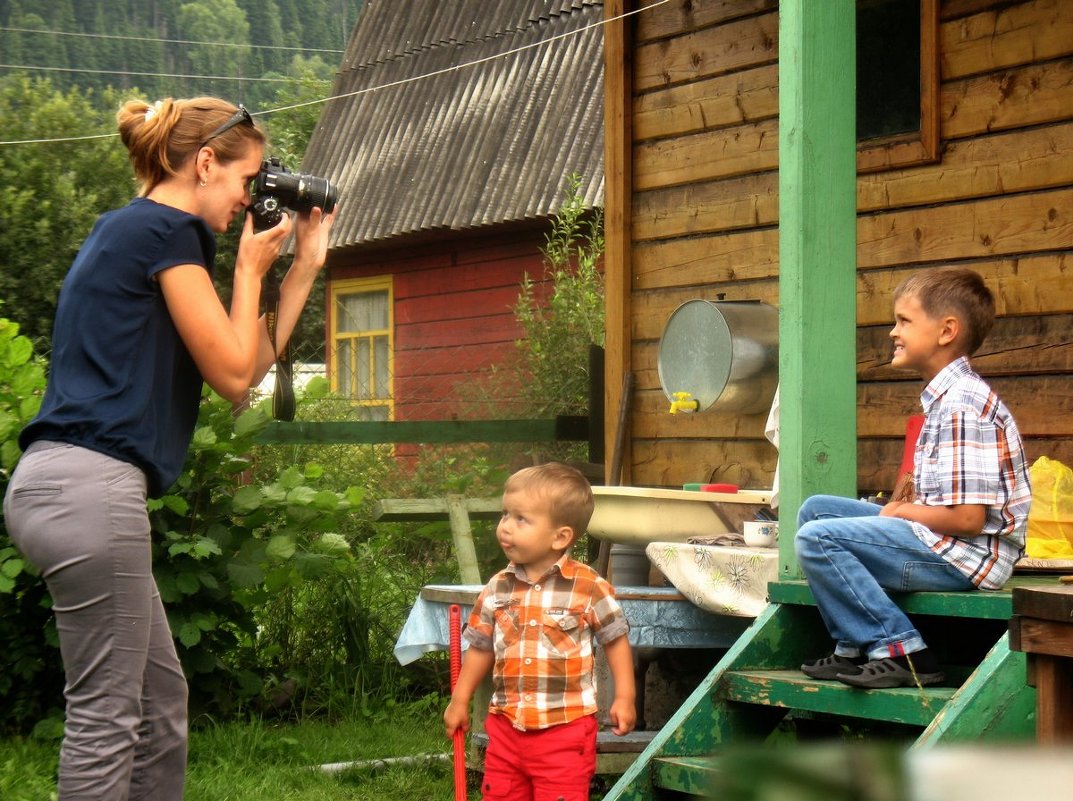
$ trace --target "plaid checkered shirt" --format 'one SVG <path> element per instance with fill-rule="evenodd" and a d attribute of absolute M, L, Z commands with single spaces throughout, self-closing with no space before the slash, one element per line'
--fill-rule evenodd
<path fill-rule="evenodd" d="M 478 596 L 463 635 L 472 648 L 494 651 L 493 692 L 488 712 L 505 715 L 518 730 L 542 729 L 569 722 L 597 711 L 594 671 L 593 639 L 603 645 L 627 634 L 630 629 L 610 584 L 591 568 L 565 556 L 532 583 L 513 563 L 493 577 Z"/>
<path fill-rule="evenodd" d="M 984 525 L 978 537 L 959 537 L 937 534 L 920 523 L 911 523 L 918 538 L 963 573 L 980 589 L 1000 589 L 1011 574 L 1015 563 L 1023 554 L 1031 493 L 1029 471 L 1017 425 L 1006 406 L 962 357 L 947 365 L 931 381 L 920 396 L 926 419 L 915 449 L 915 486 L 918 503 L 929 505 L 983 505 L 988 507 Z"/>

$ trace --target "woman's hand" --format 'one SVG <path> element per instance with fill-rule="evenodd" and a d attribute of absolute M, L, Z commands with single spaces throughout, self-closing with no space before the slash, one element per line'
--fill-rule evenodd
<path fill-rule="evenodd" d="M 331 214 L 325 215 L 322 208 L 315 207 L 307 214 L 297 214 L 294 221 L 294 230 L 296 234 L 294 265 L 300 269 L 310 269 L 315 273 L 325 264 L 330 232 L 338 206 Z"/>
<path fill-rule="evenodd" d="M 247 273 L 259 280 L 267 274 L 278 257 L 282 247 L 293 226 L 290 216 L 285 214 L 277 225 L 264 231 L 256 232 L 254 230 L 252 214 L 246 213 L 242 233 L 240 238 L 236 263 L 236 280 L 240 272 Z"/>

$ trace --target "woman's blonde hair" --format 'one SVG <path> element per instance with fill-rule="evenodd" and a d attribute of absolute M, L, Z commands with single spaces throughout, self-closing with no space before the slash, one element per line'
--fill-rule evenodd
<path fill-rule="evenodd" d="M 225 163 L 241 158 L 245 155 L 251 142 L 263 146 L 266 141 L 265 133 L 255 124 L 238 124 L 208 141 L 213 132 L 226 122 L 238 111 L 238 107 L 226 101 L 210 96 L 188 99 L 164 99 L 151 104 L 139 99 L 127 101 L 119 110 L 116 117 L 120 136 L 127 150 L 139 187 L 139 195 L 144 196 L 163 180 L 178 173 L 184 163 L 206 145 L 210 145 L 218 158 Z"/>

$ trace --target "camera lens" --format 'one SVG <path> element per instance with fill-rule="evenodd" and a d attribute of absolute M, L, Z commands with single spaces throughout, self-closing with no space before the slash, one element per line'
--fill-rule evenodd
<path fill-rule="evenodd" d="M 327 179 L 307 174 L 296 174 L 299 183 L 295 201 L 292 206 L 296 211 L 307 212 L 317 207 L 322 208 L 325 214 L 330 214 L 334 209 L 337 199 L 337 190 Z"/>

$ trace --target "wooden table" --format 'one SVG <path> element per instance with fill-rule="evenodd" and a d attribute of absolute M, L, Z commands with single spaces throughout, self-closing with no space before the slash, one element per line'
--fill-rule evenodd
<path fill-rule="evenodd" d="M 1010 648 L 1027 653 L 1028 667 L 1028 684 L 1037 689 L 1037 741 L 1042 744 L 1073 744 L 1073 585 L 1056 583 L 1053 587 L 1014 588 L 1012 596 L 1013 616 L 1010 621 Z"/>

